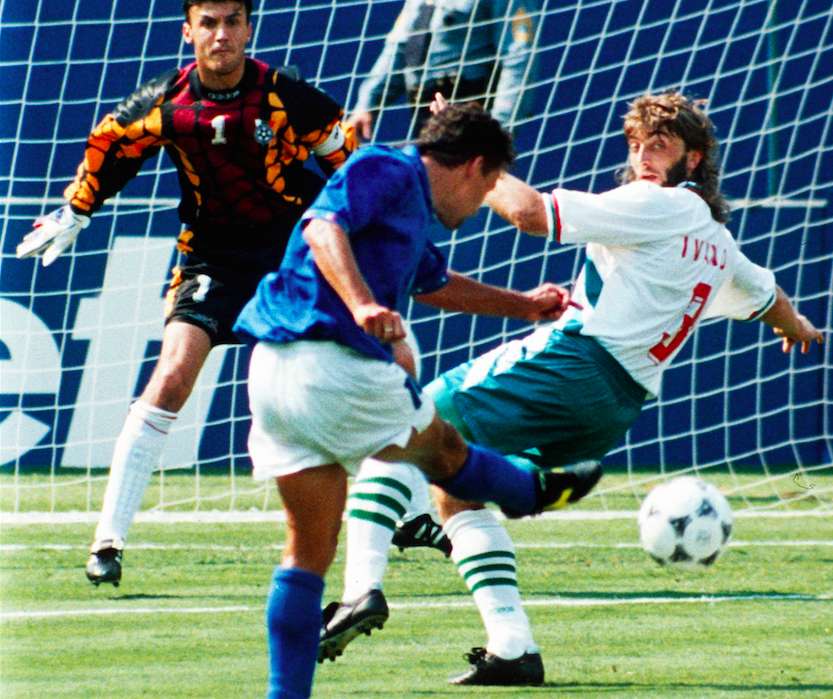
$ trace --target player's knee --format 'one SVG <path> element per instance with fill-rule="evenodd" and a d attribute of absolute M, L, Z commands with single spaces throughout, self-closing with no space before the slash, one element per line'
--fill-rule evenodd
<path fill-rule="evenodd" d="M 146 388 L 142 395 L 143 399 L 157 406 L 167 410 L 178 411 L 189 397 L 194 383 L 187 372 L 177 365 L 165 365 L 157 365 Z"/>
<path fill-rule="evenodd" d="M 441 480 L 453 476 L 463 464 L 467 455 L 467 444 L 456 428 L 448 422 L 442 421 L 435 457 L 431 467 L 434 473 L 429 474 L 432 478 Z"/>
<path fill-rule="evenodd" d="M 471 440 L 471 434 L 454 402 L 455 389 L 450 382 L 446 380 L 442 375 L 431 382 L 423 389 L 425 394 L 435 403 L 437 412 L 442 419 L 454 426 L 464 439 Z"/>
<path fill-rule="evenodd" d="M 432 492 L 437 510 L 441 520 L 445 522 L 454 516 L 462 512 L 470 510 L 479 510 L 484 508 L 484 504 L 469 502 L 457 498 L 440 488 L 435 487 Z"/>

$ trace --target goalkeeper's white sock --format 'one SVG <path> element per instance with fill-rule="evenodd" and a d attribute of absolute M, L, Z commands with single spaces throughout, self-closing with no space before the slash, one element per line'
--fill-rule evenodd
<path fill-rule="evenodd" d="M 452 557 L 474 598 L 487 632 L 487 651 L 504 659 L 515 659 L 527 652 L 539 652 L 533 638 L 529 621 L 523 609 L 517 584 L 514 546 L 506 530 L 488 509 L 461 511 L 449 519 L 444 525 L 444 530 L 453 543 Z"/>
<path fill-rule="evenodd" d="M 130 526 L 140 506 L 153 470 L 158 465 L 168 432 L 177 414 L 157 407 L 138 399 L 131 406 L 115 447 L 101 513 L 95 534 L 95 542 L 109 539 L 125 541 Z"/>
<path fill-rule="evenodd" d="M 365 459 L 349 492 L 347 508 L 347 545 L 342 602 L 352 602 L 371 589 L 382 589 L 382 583 L 388 561 L 390 545 L 397 522 L 404 514 L 410 502 L 414 480 L 421 477 L 412 465 L 404 463 L 389 463 L 373 459 Z"/>

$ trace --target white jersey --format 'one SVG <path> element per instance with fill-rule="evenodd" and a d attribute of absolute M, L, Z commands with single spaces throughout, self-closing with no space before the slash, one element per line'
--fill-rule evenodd
<path fill-rule="evenodd" d="M 554 236 L 560 243 L 586 243 L 586 260 L 572 297 L 584 307 L 580 312 L 571 308 L 555 326 L 593 336 L 651 395 L 658 393 L 661 375 L 701 319 L 720 316 L 743 320 L 758 319 L 775 301 L 774 273 L 751 262 L 740 250 L 726 227 L 714 220 L 706 203 L 690 189 L 665 187 L 638 180 L 599 195 L 557 188 L 543 197 Z"/>

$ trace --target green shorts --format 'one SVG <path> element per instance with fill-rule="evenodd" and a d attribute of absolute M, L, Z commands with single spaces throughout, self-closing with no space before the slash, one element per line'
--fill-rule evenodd
<path fill-rule="evenodd" d="M 639 415 L 647 393 L 594 338 L 543 328 L 521 340 L 509 342 L 482 356 L 442 374 L 426 387 L 426 393 L 432 397 L 441 416 L 456 426 L 467 439 L 504 453 L 526 456 L 538 466 L 549 468 L 590 460 L 600 460 L 617 445 Z"/>

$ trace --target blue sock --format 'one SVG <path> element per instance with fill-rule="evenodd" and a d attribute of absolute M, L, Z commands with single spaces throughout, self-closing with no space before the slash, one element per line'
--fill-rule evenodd
<path fill-rule="evenodd" d="M 534 511 L 536 504 L 535 476 L 531 472 L 516 465 L 498 453 L 480 446 L 469 444 L 468 456 L 461 469 L 451 478 L 434 482 L 453 496 L 465 500 L 481 502 L 494 502 L 506 510 L 520 514 L 529 514 Z"/>
<path fill-rule="evenodd" d="M 316 574 L 296 568 L 284 568 L 279 566 L 275 570 L 266 608 L 266 620 L 268 635 L 270 670 L 268 692 L 268 699 L 305 699 L 310 696 L 317 657 L 317 650 L 322 622 L 321 609 L 324 581 Z"/>

